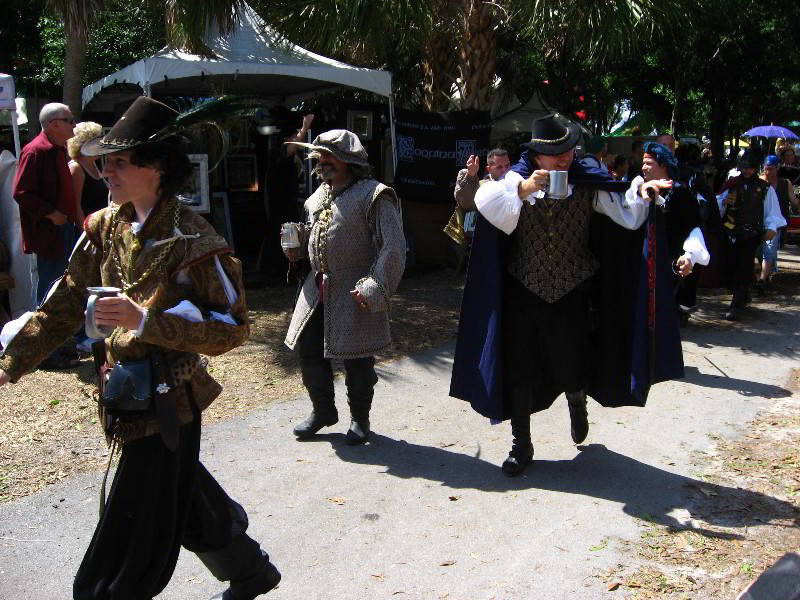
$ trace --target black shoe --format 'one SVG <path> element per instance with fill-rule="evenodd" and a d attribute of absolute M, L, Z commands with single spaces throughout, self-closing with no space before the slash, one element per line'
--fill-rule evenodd
<path fill-rule="evenodd" d="M 741 316 L 740 310 L 735 304 L 731 304 L 725 314 L 725 319 L 729 321 L 738 321 Z"/>
<path fill-rule="evenodd" d="M 345 440 L 346 445 L 353 446 L 360 445 L 366 442 L 370 432 L 370 424 L 368 419 L 362 420 L 360 422 L 353 419 L 347 432 Z"/>
<path fill-rule="evenodd" d="M 587 437 L 589 428 L 587 404 L 587 397 L 585 391 L 580 391 L 573 393 L 566 393 L 567 397 L 571 423 L 571 436 L 575 444 L 581 444 Z"/>
<path fill-rule="evenodd" d="M 688 313 L 679 313 L 678 315 L 678 319 L 679 327 L 684 327 L 688 326 L 690 318 L 690 314 Z"/>
<path fill-rule="evenodd" d="M 335 425 L 338 421 L 338 413 L 334 407 L 334 412 L 313 410 L 311 414 L 306 420 L 294 427 L 293 432 L 299 440 L 311 437 L 324 427 Z"/>
<path fill-rule="evenodd" d="M 230 582 L 228 589 L 214 596 L 212 600 L 253 600 L 275 588 L 281 580 L 280 572 L 270 561 L 268 555 L 260 548 L 258 543 L 246 534 L 241 534 L 224 548 L 207 552 L 196 552 L 197 556 L 217 580 Z"/>
<path fill-rule="evenodd" d="M 211 598 L 211 600 L 254 600 L 259 596 L 267 593 L 278 586 L 281 579 L 281 574 L 273 564 L 267 560 L 262 567 L 258 574 L 245 582 L 232 582 L 229 588 Z"/>
<path fill-rule="evenodd" d="M 519 443 L 515 440 L 510 451 L 508 456 L 502 465 L 502 470 L 505 475 L 511 477 L 515 477 L 522 473 L 525 467 L 532 463 L 534 452 L 533 444 L 529 441 L 526 443 Z"/>
<path fill-rule="evenodd" d="M 760 297 L 764 295 L 768 286 L 768 281 L 758 280 L 754 286 L 757 294 Z"/>

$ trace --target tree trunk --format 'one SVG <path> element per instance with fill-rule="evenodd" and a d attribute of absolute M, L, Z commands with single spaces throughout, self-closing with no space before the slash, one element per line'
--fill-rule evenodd
<path fill-rule="evenodd" d="M 675 99 L 671 121 L 670 128 L 671 133 L 675 136 L 683 131 L 683 108 L 685 93 L 685 79 L 682 66 L 682 62 L 679 60 L 675 73 L 674 93 Z"/>
<path fill-rule="evenodd" d="M 82 92 L 87 42 L 87 36 L 65 26 L 66 46 L 62 102 L 70 107 L 71 112 L 76 120 L 80 118 L 82 111 Z"/>
<path fill-rule="evenodd" d="M 456 77 L 457 64 L 452 40 L 448 34 L 440 31 L 432 35 L 427 45 L 425 53 L 426 57 L 422 62 L 423 75 L 422 109 L 428 111 L 445 111 L 451 108 L 450 93 Z"/>
<path fill-rule="evenodd" d="M 714 163 L 719 176 L 724 177 L 721 172 L 724 158 L 724 144 L 730 107 L 725 88 L 725 82 L 723 78 L 724 69 L 721 64 L 711 71 L 715 73 L 713 77 L 712 100 L 711 104 L 712 110 L 712 123 L 711 132 L 712 152 Z"/>
<path fill-rule="evenodd" d="M 461 37 L 459 45 L 459 64 L 463 88 L 462 93 L 462 108 L 469 109 L 490 110 L 492 100 L 492 89 L 495 76 L 496 38 L 494 30 L 494 15 L 492 5 L 482 0 L 462 0 L 460 5 L 461 15 Z"/>

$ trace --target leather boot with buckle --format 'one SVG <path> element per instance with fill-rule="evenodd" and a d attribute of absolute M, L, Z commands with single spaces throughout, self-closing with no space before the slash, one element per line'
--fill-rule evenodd
<path fill-rule="evenodd" d="M 575 444 L 581 444 L 587 437 L 589 428 L 587 404 L 587 396 L 585 390 L 566 394 L 569 408 L 571 424 L 571 436 Z"/>

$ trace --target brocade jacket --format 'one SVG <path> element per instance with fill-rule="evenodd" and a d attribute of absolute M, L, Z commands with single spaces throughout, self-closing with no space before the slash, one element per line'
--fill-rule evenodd
<path fill-rule="evenodd" d="M 177 361 L 172 371 L 176 381 L 187 385 L 176 385 L 174 397 L 181 426 L 193 419 L 187 386 L 198 409 L 202 411 L 220 394 L 221 387 L 205 370 L 204 363 L 196 355 L 220 355 L 243 343 L 249 337 L 249 326 L 241 273 L 241 263 L 233 257 L 224 239 L 203 219 L 175 199 L 159 203 L 151 212 L 138 232 L 134 233 L 134 207 L 131 203 L 105 208 L 90 215 L 85 221 L 83 234 L 75 245 L 66 273 L 53 286 L 42 304 L 9 342 L 0 360 L 0 367 L 15 381 L 32 370 L 54 350 L 75 334 L 83 322 L 90 286 L 111 286 L 121 288 L 127 296 L 148 310 L 147 315 L 138 333 L 119 327 L 106 340 L 106 359 L 108 364 L 146 358 L 152 346 L 160 348 L 169 359 Z M 155 415 L 127 422 L 116 434 L 122 442 L 160 432 Z M 190 301 L 195 308 L 189 320 L 184 302 L 182 316 L 171 310 L 184 301 Z"/>
<path fill-rule="evenodd" d="M 305 206 L 311 225 L 308 247 L 311 270 L 301 289 L 284 344 L 292 349 L 315 308 L 322 302 L 324 306 L 324 357 L 329 358 L 357 358 L 371 356 L 387 348 L 391 343 L 388 313 L 390 298 L 399 284 L 405 267 L 405 241 L 397 196 L 393 189 L 370 179 L 361 179 L 337 195 L 333 195 L 328 184 L 323 184 L 306 201 Z M 349 292 L 356 288 L 365 298 L 367 308 L 360 307 Z M 324 293 L 319 287 L 323 280 Z"/>

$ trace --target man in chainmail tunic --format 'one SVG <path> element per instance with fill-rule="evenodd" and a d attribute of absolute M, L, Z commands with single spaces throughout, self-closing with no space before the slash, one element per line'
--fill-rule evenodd
<path fill-rule="evenodd" d="M 311 157 L 318 160 L 315 172 L 324 182 L 305 203 L 310 232 L 307 250 L 312 268 L 304 282 L 297 301 L 285 342 L 288 347 L 298 351 L 303 381 L 313 406 L 311 415 L 293 430 L 299 439 L 314 436 L 321 428 L 338 423 L 331 358 L 343 359 L 351 422 L 346 437 L 346 444 L 357 445 L 365 442 L 370 430 L 369 414 L 377 378 L 374 368 L 374 355 L 390 346 L 390 336 L 388 316 L 389 300 L 399 284 L 405 265 L 405 245 L 398 199 L 393 189 L 371 179 L 367 154 L 356 135 L 346 130 L 332 130 L 319 135 L 311 144 L 289 142 L 312 149 Z M 303 257 L 289 252 L 289 259 L 295 261 Z"/>
<path fill-rule="evenodd" d="M 530 429 L 530 414 L 549 407 L 553 399 L 543 400 L 538 388 L 555 389 L 566 393 L 571 419 L 571 435 L 575 443 L 583 442 L 588 433 L 587 397 L 586 390 L 590 375 L 590 304 L 589 281 L 600 265 L 589 249 L 589 221 L 594 212 L 601 212 L 626 229 L 636 229 L 646 220 L 648 209 L 647 188 L 668 187 L 668 182 L 659 181 L 629 188 L 626 194 L 570 184 L 567 199 L 551 199 L 546 192 L 550 171 L 569 171 L 580 132 L 578 125 L 566 125 L 554 116 L 534 120 L 532 141 L 526 144 L 533 172 L 526 178 L 517 171 L 510 171 L 503 180 L 485 183 L 477 192 L 475 202 L 479 211 L 490 223 L 510 237 L 502 284 L 504 295 L 501 315 L 503 379 L 511 394 L 512 449 L 503 465 L 503 472 L 511 477 L 520 474 L 533 457 Z"/>

